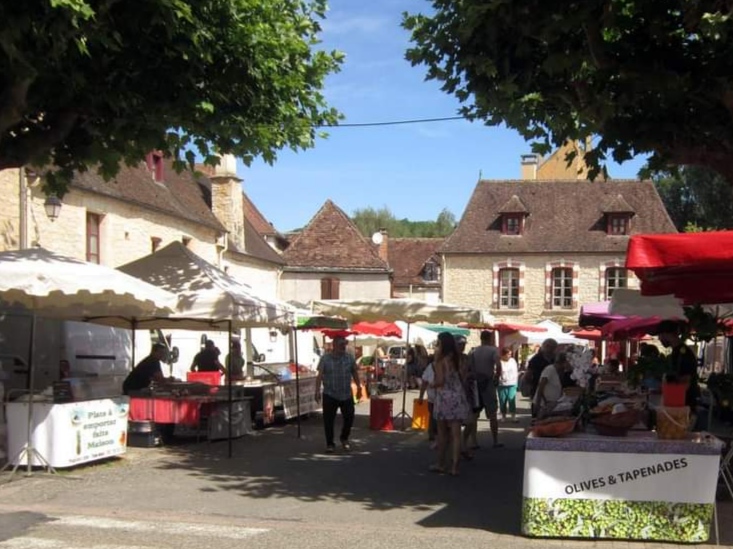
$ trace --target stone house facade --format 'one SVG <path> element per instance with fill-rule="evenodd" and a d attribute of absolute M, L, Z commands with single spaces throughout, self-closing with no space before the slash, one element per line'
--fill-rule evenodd
<path fill-rule="evenodd" d="M 177 173 L 163 156 L 152 154 L 135 166 L 122 168 L 114 180 L 106 181 L 93 170 L 75 176 L 63 201 L 60 216 L 54 222 L 48 219 L 44 210 L 45 195 L 41 192 L 41 180 L 30 173 L 21 179 L 20 169 L 0 171 L 0 191 L 6 199 L 0 209 L 0 249 L 9 250 L 24 247 L 40 246 L 64 255 L 115 267 L 142 257 L 175 240 L 183 242 L 191 251 L 249 284 L 265 297 L 277 297 L 279 274 L 283 260 L 253 228 L 244 215 L 244 195 L 241 188 L 241 180 L 236 177 L 234 159 L 225 157 L 219 167 L 205 175 L 188 171 Z"/>
<path fill-rule="evenodd" d="M 496 181 L 480 180 L 456 229 L 438 250 L 442 260 L 444 301 L 453 303 L 471 305 L 490 311 L 497 318 L 530 323 L 549 318 L 566 325 L 577 324 L 580 304 L 608 300 L 616 288 L 638 288 L 638 281 L 624 266 L 629 235 L 641 233 L 670 233 L 676 231 L 652 183 L 648 181 L 617 181 L 595 182 L 572 180 Z"/>

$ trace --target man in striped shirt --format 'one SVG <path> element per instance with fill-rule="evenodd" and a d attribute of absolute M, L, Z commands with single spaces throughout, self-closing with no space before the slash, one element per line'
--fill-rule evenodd
<path fill-rule="evenodd" d="M 349 436 L 354 421 L 355 407 L 351 389 L 352 380 L 357 385 L 357 399 L 361 399 L 361 391 L 355 359 L 351 354 L 346 353 L 346 338 L 337 336 L 333 341 L 333 351 L 324 355 L 319 360 L 316 382 L 316 401 L 320 403 L 322 395 L 323 416 L 326 441 L 326 453 L 333 453 L 335 449 L 334 440 L 334 428 L 337 411 L 341 410 L 343 424 L 340 436 L 340 441 L 345 452 L 350 450 Z M 321 396 L 321 386 L 323 392 Z"/>

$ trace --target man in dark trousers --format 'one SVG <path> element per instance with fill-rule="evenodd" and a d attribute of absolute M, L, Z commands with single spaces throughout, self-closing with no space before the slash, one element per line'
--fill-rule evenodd
<path fill-rule="evenodd" d="M 481 400 L 481 405 L 489 422 L 494 448 L 499 448 L 503 446 L 498 440 L 498 420 L 497 415 L 498 407 L 497 384 L 498 379 L 501 374 L 501 360 L 499 350 L 493 343 L 493 332 L 484 329 L 480 335 L 481 345 L 473 349 L 468 356 L 468 370 L 476 379 Z"/>
<path fill-rule="evenodd" d="M 558 345 L 555 339 L 549 338 L 544 340 L 538 353 L 533 356 L 528 363 L 526 376 L 528 373 L 531 377 L 531 397 L 533 402 L 532 407 L 532 417 L 536 417 L 537 411 L 534 405 L 534 399 L 542 372 L 546 366 L 553 364 Z"/>
<path fill-rule="evenodd" d="M 133 392 L 147 388 L 152 381 L 159 382 L 166 381 L 162 371 L 161 362 L 165 360 L 167 356 L 167 350 L 166 346 L 160 343 L 155 343 L 152 347 L 151 353 L 133 368 L 123 383 L 123 394 L 127 395 Z"/>
<path fill-rule="evenodd" d="M 334 437 L 334 428 L 337 411 L 341 410 L 343 424 L 340 436 L 340 441 L 344 450 L 348 452 L 350 448 L 349 438 L 355 415 L 355 407 L 351 387 L 352 380 L 357 385 L 357 399 L 361 399 L 361 390 L 356 363 L 354 357 L 346 352 L 347 338 L 337 336 L 333 340 L 333 348 L 331 352 L 322 356 L 319 362 L 316 383 L 315 400 L 320 403 L 322 398 L 324 427 L 326 442 L 326 452 L 331 453 L 335 452 Z M 324 392 L 321 396 L 321 387 Z"/>

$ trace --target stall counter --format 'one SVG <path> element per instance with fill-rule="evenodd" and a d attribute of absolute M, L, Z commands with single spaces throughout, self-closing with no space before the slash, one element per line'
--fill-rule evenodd
<path fill-rule="evenodd" d="M 54 468 L 68 467 L 123 454 L 126 452 L 129 400 L 127 396 L 65 403 L 41 402 L 33 402 L 32 417 L 32 444 L 36 451 Z M 29 403 L 14 401 L 6 403 L 6 410 L 8 434 L 8 454 L 13 465 L 28 465 L 28 455 L 22 451 L 27 442 Z M 32 466 L 46 466 L 41 460 L 35 455 L 31 461 Z"/>
<path fill-rule="evenodd" d="M 626 437 L 606 437 L 593 434 L 577 433 L 561 438 L 541 438 L 530 434 L 526 440 L 524 474 L 522 526 L 523 535 L 537 537 L 626 539 L 700 543 L 708 540 L 710 526 L 713 516 L 722 442 L 708 433 L 692 433 L 685 440 L 659 440 L 654 432 L 632 432 Z"/>

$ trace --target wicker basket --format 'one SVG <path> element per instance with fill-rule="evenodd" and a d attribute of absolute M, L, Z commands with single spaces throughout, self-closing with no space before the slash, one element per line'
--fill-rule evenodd
<path fill-rule="evenodd" d="M 687 437 L 690 426 L 690 408 L 686 406 L 684 407 L 659 407 L 656 414 L 657 434 L 658 438 L 663 439 L 683 439 Z"/>
<path fill-rule="evenodd" d="M 605 414 L 592 420 L 592 423 L 600 435 L 607 436 L 625 436 L 628 432 L 640 419 L 638 410 L 628 410 L 615 414 Z"/>
<path fill-rule="evenodd" d="M 561 418 L 548 418 L 537 422 L 531 427 L 531 431 L 535 436 L 542 437 L 559 437 L 567 435 L 573 432 L 577 420 L 573 417 L 569 418 L 563 417 Z"/>

